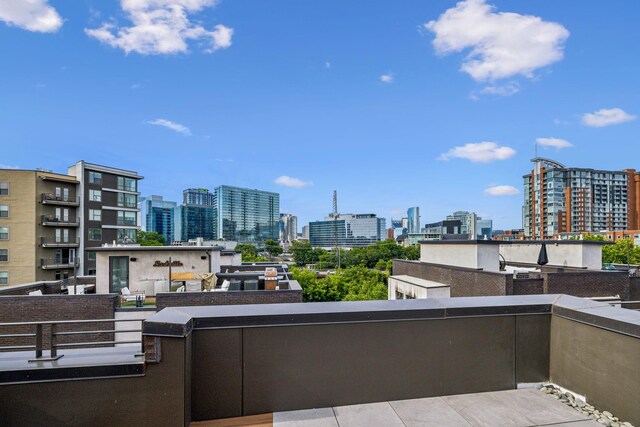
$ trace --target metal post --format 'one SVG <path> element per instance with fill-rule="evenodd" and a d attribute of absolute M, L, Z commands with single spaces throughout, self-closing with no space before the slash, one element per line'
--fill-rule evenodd
<path fill-rule="evenodd" d="M 169 284 L 169 290 L 171 290 L 171 283 L 172 265 L 172 259 L 170 255 L 169 260 L 169 278 L 168 276 Z"/>
<path fill-rule="evenodd" d="M 57 351 L 56 344 L 55 339 L 56 341 L 55 335 L 57 327 L 56 328 L 57 325 L 52 323 L 51 325 L 50 332 L 50 344 L 51 346 L 50 351 L 50 355 L 51 359 L 53 359 L 57 358 Z"/>
<path fill-rule="evenodd" d="M 35 355 L 36 359 L 38 359 L 42 357 L 42 349 L 43 345 L 42 334 L 42 324 L 38 324 L 36 325 L 35 340 L 36 351 Z"/>

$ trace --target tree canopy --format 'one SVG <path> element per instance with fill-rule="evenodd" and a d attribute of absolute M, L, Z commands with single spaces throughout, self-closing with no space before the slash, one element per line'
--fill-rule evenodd
<path fill-rule="evenodd" d="M 140 230 L 137 233 L 137 243 L 141 246 L 165 246 L 165 241 L 164 236 L 156 232 L 147 232 Z"/>
<path fill-rule="evenodd" d="M 387 274 L 361 266 L 338 270 L 335 274 L 320 278 L 315 271 L 300 269 L 296 267 L 291 268 L 292 278 L 297 280 L 303 289 L 303 302 L 312 302 L 348 301 L 367 300 L 387 300 Z"/>
<path fill-rule="evenodd" d="M 235 248 L 236 251 L 242 252 L 242 262 L 257 262 L 268 261 L 267 259 L 261 256 L 258 256 L 258 252 L 256 247 L 254 245 L 246 243 L 247 244 L 238 244 Z"/>

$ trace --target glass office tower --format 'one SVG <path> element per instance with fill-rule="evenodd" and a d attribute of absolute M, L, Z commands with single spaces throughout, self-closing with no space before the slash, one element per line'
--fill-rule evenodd
<path fill-rule="evenodd" d="M 143 200 L 144 208 L 143 210 L 145 215 L 144 220 L 145 225 L 144 230 L 150 232 L 157 232 L 163 236 L 167 245 L 171 244 L 174 239 L 174 208 L 176 208 L 177 204 L 176 202 L 164 201 L 162 196 L 153 195 Z"/>
<path fill-rule="evenodd" d="M 266 240 L 279 240 L 279 219 L 280 209 L 278 193 L 222 185 L 215 189 L 216 225 L 216 239 L 234 240 L 240 243 L 250 243 L 262 249 Z"/>
<path fill-rule="evenodd" d="M 370 245 L 378 241 L 385 240 L 387 235 L 386 230 L 386 218 L 379 218 L 374 214 L 341 214 L 336 221 L 327 216 L 324 221 L 317 221 L 309 223 L 309 240 L 312 246 L 317 247 L 331 248 L 337 245 L 344 248 L 363 247 Z"/>

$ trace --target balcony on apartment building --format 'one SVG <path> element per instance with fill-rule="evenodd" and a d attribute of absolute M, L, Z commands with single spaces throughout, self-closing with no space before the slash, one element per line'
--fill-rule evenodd
<path fill-rule="evenodd" d="M 80 224 L 80 219 L 77 217 L 68 217 L 68 218 L 52 216 L 42 215 L 41 218 L 41 225 L 45 226 L 64 227 L 78 227 Z"/>
<path fill-rule="evenodd" d="M 49 193 L 43 193 L 41 196 L 41 202 L 44 204 L 58 205 L 71 206 L 80 206 L 80 198 L 75 196 L 75 198 L 63 195 L 59 196 Z"/>
<path fill-rule="evenodd" d="M 334 425 L 349 416 L 355 425 L 404 425 L 397 419 L 426 421 L 422 425 L 489 425 L 595 425 L 588 416 L 535 389 L 516 390 L 549 381 L 575 393 L 576 403 L 585 397 L 589 405 L 635 424 L 640 424 L 638 355 L 640 351 L 640 312 L 582 298 L 560 295 L 534 295 L 413 300 L 166 308 L 143 322 L 144 360 L 135 357 L 141 348 L 117 346 L 78 350 L 68 347 L 57 352 L 58 361 L 47 361 L 48 351 L 40 346 L 41 360 L 29 364 L 34 352 L 0 353 L 0 418 L 10 425 L 24 423 L 102 425 L 112 423 L 117 413 L 117 425 L 187 425 L 201 421 L 218 420 L 223 425 L 231 418 L 261 416 L 274 425 Z M 67 404 L 71 395 L 79 402 L 75 405 Z M 82 396 L 91 396 L 88 404 L 81 404 Z"/>
<path fill-rule="evenodd" d="M 77 267 L 79 266 L 78 259 L 74 257 L 56 257 L 52 258 L 42 258 L 39 266 L 43 269 L 67 269 Z"/>
<path fill-rule="evenodd" d="M 69 238 L 65 239 L 63 235 L 62 237 L 58 238 L 54 237 L 41 237 L 40 242 L 40 246 L 46 248 L 56 248 L 75 247 L 79 247 L 80 241 L 80 237 L 74 238 Z"/>

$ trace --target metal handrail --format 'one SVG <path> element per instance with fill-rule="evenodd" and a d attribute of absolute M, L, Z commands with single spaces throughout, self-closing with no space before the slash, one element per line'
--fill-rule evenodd
<path fill-rule="evenodd" d="M 5 338 L 34 338 L 35 343 L 31 345 L 7 346 L 0 346 L 0 351 L 35 350 L 35 358 L 29 360 L 30 362 L 43 361 L 50 361 L 57 360 L 64 355 L 58 353 L 58 349 L 66 348 L 87 347 L 92 347 L 99 345 L 140 344 L 143 352 L 142 344 L 142 340 L 121 340 L 84 342 L 70 343 L 56 343 L 57 337 L 64 336 L 85 335 L 111 333 L 121 333 L 142 332 L 142 328 L 138 329 L 125 329 L 119 330 L 114 328 L 103 330 L 75 331 L 69 331 L 57 332 L 58 325 L 81 324 L 90 324 L 110 322 L 142 322 L 146 319 L 138 318 L 136 319 L 97 319 L 75 320 L 47 321 L 15 322 L 0 323 L 0 328 L 4 327 L 25 326 L 35 326 L 35 333 L 0 334 L 0 339 Z M 50 325 L 50 330 L 48 335 L 50 340 L 49 357 L 43 356 L 44 345 L 43 326 Z"/>

